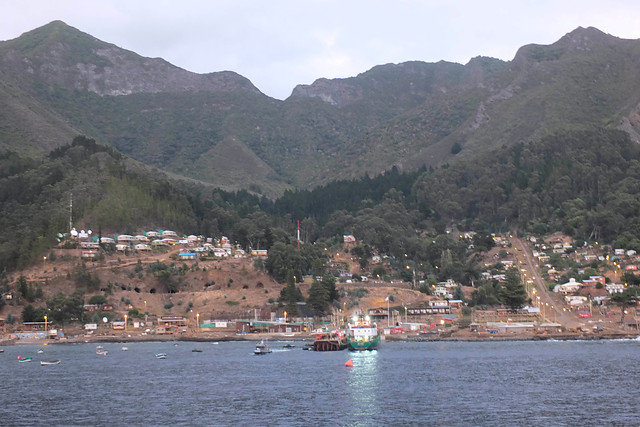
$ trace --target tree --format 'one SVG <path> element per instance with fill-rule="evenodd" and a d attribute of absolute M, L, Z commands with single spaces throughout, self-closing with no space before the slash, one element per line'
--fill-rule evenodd
<path fill-rule="evenodd" d="M 615 293 L 611 296 L 611 300 L 620 307 L 621 311 L 621 316 L 620 323 L 623 324 L 626 309 L 636 303 L 638 299 L 638 295 L 640 294 L 640 287 L 636 286 L 631 286 L 626 288 L 623 292 L 619 293 Z"/>
<path fill-rule="evenodd" d="M 299 288 L 295 284 L 295 278 L 292 270 L 290 269 L 287 273 L 286 284 L 281 291 L 279 299 L 281 303 L 285 305 L 285 309 L 290 315 L 294 316 L 298 314 L 297 302 L 303 300 L 302 294 Z"/>
<path fill-rule="evenodd" d="M 309 296 L 307 302 L 314 312 L 315 315 L 320 317 L 325 315 L 327 311 L 329 304 L 329 293 L 325 287 L 320 282 L 314 281 L 309 291 Z"/>
<path fill-rule="evenodd" d="M 327 299 L 329 303 L 331 303 L 339 299 L 339 293 L 336 287 L 336 280 L 332 275 L 324 274 L 321 283 L 327 292 Z"/>
<path fill-rule="evenodd" d="M 506 282 L 500 289 L 499 295 L 501 302 L 510 308 L 514 309 L 518 309 L 522 307 L 526 301 L 527 297 L 527 294 L 522 282 L 520 274 L 514 271 L 509 271 L 506 275 Z"/>

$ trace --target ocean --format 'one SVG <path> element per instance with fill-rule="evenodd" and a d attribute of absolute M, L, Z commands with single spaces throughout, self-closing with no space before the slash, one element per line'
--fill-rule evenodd
<path fill-rule="evenodd" d="M 175 426 L 251 426 L 265 424 L 280 426 L 376 426 L 384 425 L 449 426 L 561 426 L 640 425 L 638 386 L 640 378 L 637 367 L 640 356 L 640 340 L 604 340 L 596 341 L 402 342 L 386 342 L 376 351 L 355 353 L 302 351 L 302 342 L 290 342 L 297 346 L 287 350 L 285 341 L 270 341 L 272 354 L 260 356 L 253 355 L 255 342 L 182 342 L 104 343 L 107 356 L 95 354 L 96 344 L 24 345 L 6 346 L 0 357 L 0 424 L 4 426 L 126 426 L 132 425 Z M 39 360 L 61 359 L 60 365 L 41 366 Z M 18 356 L 34 358 L 32 363 L 18 363 Z M 155 353 L 167 353 L 167 359 L 156 359 Z M 353 360 L 353 367 L 344 366 L 348 359 Z"/>

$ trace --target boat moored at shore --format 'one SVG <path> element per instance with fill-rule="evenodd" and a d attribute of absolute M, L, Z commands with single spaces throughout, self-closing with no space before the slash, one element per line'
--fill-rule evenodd
<path fill-rule="evenodd" d="M 370 350 L 374 350 L 379 347 L 381 340 L 380 334 L 376 324 L 370 322 L 369 315 L 362 318 L 354 315 L 353 323 L 349 323 L 348 334 L 348 342 L 349 350 L 357 351 Z"/>

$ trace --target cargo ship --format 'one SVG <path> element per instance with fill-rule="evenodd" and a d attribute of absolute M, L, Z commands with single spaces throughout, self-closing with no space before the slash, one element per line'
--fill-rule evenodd
<path fill-rule="evenodd" d="M 381 340 L 380 334 L 376 324 L 370 322 L 369 315 L 362 318 L 357 316 L 352 319 L 354 323 L 349 323 L 348 332 L 348 344 L 349 350 L 355 351 L 374 350 L 379 347 Z"/>

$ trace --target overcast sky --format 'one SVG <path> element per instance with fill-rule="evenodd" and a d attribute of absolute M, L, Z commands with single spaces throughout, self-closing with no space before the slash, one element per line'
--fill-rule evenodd
<path fill-rule="evenodd" d="M 179 67 L 198 73 L 232 70 L 246 77 L 265 94 L 280 99 L 288 97 L 296 84 L 311 84 L 315 79 L 351 77 L 380 64 L 418 60 L 428 62 L 443 60 L 465 64 L 474 56 L 487 56 L 511 61 L 520 46 L 532 43 L 549 45 L 576 28 L 592 26 L 620 38 L 640 39 L 640 2 L 636 0 L 365 0 L 45 0 L 0 0 L 0 40 L 8 40 L 54 20 L 60 20 L 100 39 L 148 57 L 161 57 Z"/>

